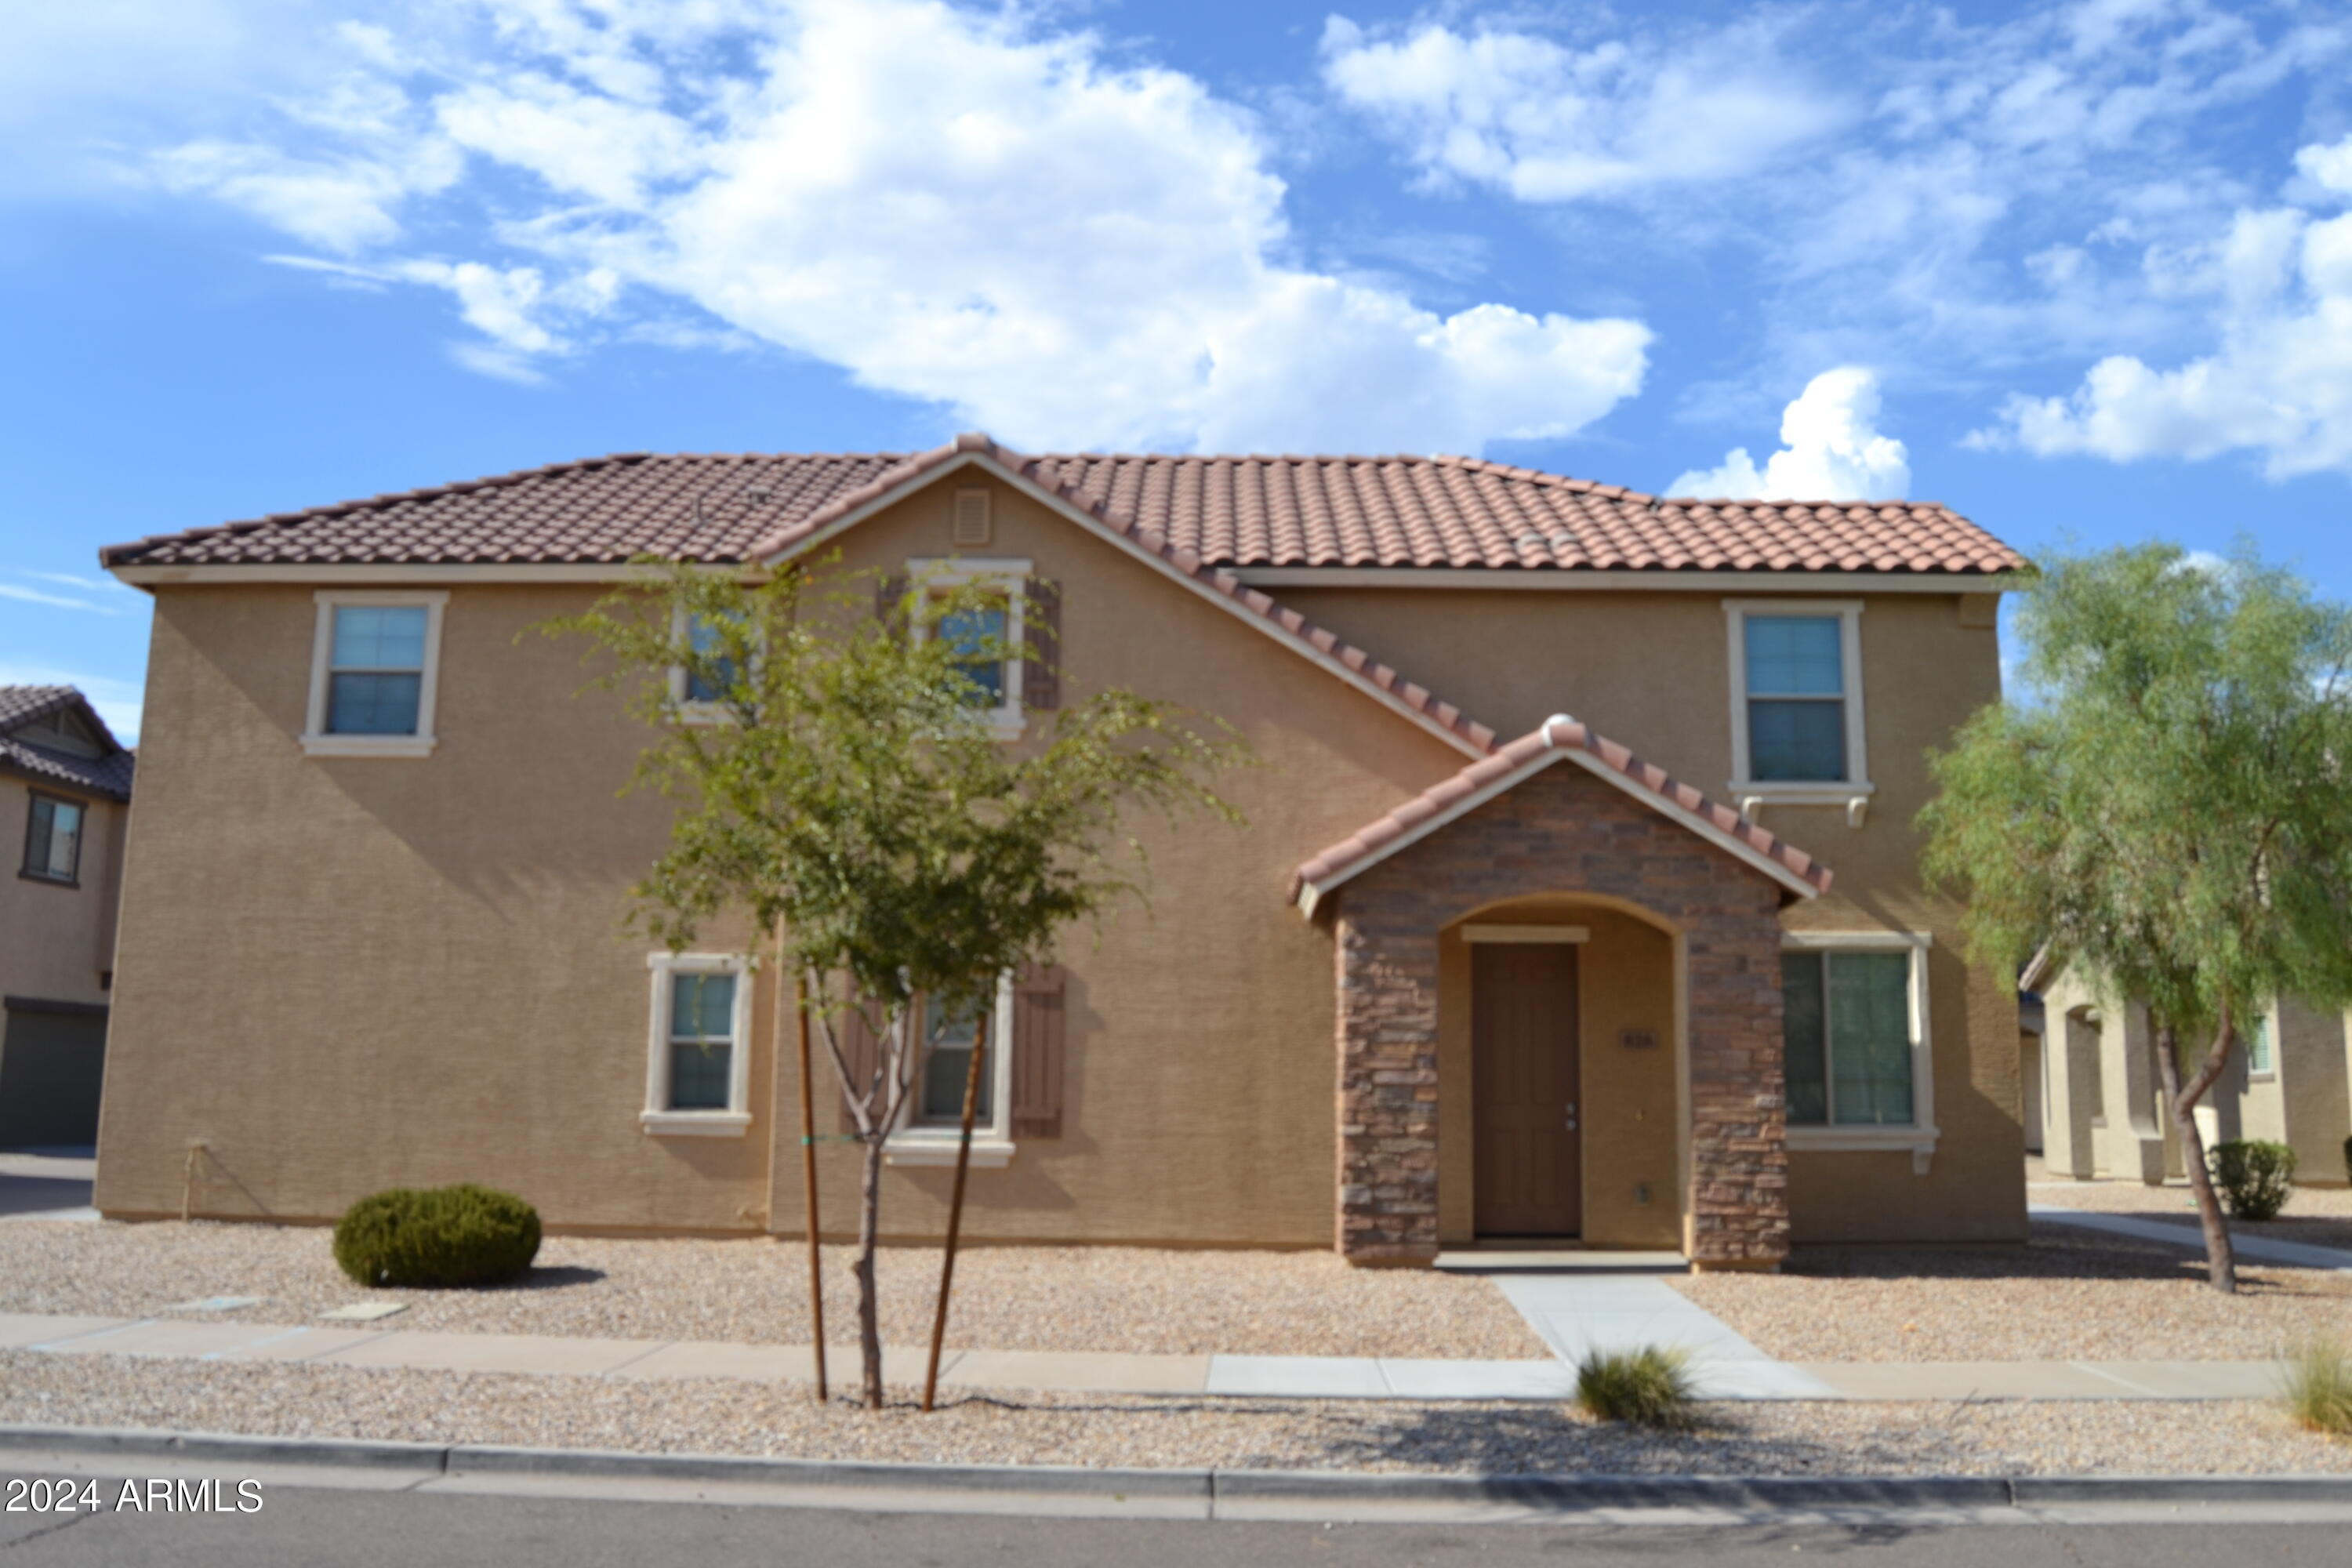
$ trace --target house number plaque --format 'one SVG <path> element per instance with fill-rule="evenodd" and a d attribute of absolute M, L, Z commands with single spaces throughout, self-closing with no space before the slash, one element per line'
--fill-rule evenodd
<path fill-rule="evenodd" d="M 1631 1050 L 1643 1050 L 1654 1049 L 1658 1043 L 1656 1030 L 1650 1028 L 1627 1028 L 1620 1031 L 1620 1043 L 1622 1047 Z"/>

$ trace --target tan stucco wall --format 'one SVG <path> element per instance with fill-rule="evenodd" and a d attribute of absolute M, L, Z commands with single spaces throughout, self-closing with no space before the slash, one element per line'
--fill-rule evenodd
<path fill-rule="evenodd" d="M 1584 1244 L 1598 1247 L 1675 1248 L 1681 1243 L 1674 940 L 1664 930 L 1605 905 L 1584 900 L 1525 900 L 1475 913 L 1475 923 L 1574 926 L 1590 933 L 1578 946 L 1580 1090 Z M 1457 923 L 1441 937 L 1439 958 L 1439 1223 L 1441 1242 L 1463 1245 L 1475 1238 L 1473 1076 L 1470 984 L 1472 946 Z M 1653 1049 L 1626 1049 L 1619 1038 L 1628 1029 L 1648 1030 L 1657 1043 Z M 1636 1192 L 1644 1184 L 1650 1192 L 1645 1205 Z"/>
<path fill-rule="evenodd" d="M 642 1132 L 650 942 L 620 931 L 627 886 L 660 849 L 666 818 L 656 799 L 617 799 L 640 737 L 607 696 L 579 695 L 578 648 L 519 633 L 590 599 L 582 587 L 457 586 L 446 609 L 436 754 L 424 760 L 305 758 L 299 752 L 315 610 L 308 586 L 164 588 L 158 595 L 138 832 L 131 858 L 97 1201 L 110 1212 L 177 1213 L 189 1141 L 202 1139 L 197 1212 L 324 1218 L 375 1187 L 469 1179 L 514 1187 L 559 1226 L 735 1229 L 800 1226 L 797 1106 L 790 1074 L 772 1081 L 765 997 L 755 1030 L 750 1137 L 658 1138 Z M 1178 699 L 1234 723 L 1266 764 L 1225 781 L 1249 828 L 1139 824 L 1153 857 L 1153 906 L 1071 938 L 1066 1137 L 1025 1143 L 1009 1169 L 972 1173 L 968 1237 L 1327 1246 L 1334 1198 L 1333 1003 L 1329 941 L 1283 901 L 1289 868 L 1466 760 L 1233 617 L 1007 490 L 999 491 L 992 556 L 1024 556 L 1063 584 L 1062 647 L 1073 700 L 1106 683 Z M 853 566 L 948 553 L 947 493 L 934 491 L 866 523 L 843 542 Z M 948 1173 L 892 1170 L 885 1228 L 904 1237 L 938 1234 Z M 854 1150 L 824 1147 L 826 1226 L 852 1226 Z"/>
<path fill-rule="evenodd" d="M 100 977 L 113 967 L 113 942 L 126 806 L 46 782 L 34 785 L 16 774 L 0 774 L 0 994 L 102 1005 L 109 998 Z M 80 803 L 86 811 L 76 886 L 67 887 L 20 876 L 33 791 Z"/>

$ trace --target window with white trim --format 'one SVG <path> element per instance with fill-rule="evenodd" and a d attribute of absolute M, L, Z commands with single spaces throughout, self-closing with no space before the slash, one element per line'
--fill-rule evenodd
<path fill-rule="evenodd" d="M 749 1042 L 751 985 L 746 961 L 739 955 L 659 952 L 651 956 L 652 994 L 646 1107 L 640 1120 L 646 1131 L 660 1134 L 740 1136 L 749 1126 Z"/>
<path fill-rule="evenodd" d="M 1787 932 L 1782 951 L 1783 1034 L 1786 1123 L 1791 1148 L 1910 1149 L 1922 1167 L 1934 1146 L 1933 1096 L 1927 982 L 1930 939 L 1921 933 L 1883 932 Z"/>
<path fill-rule="evenodd" d="M 320 591 L 314 595 L 317 613 L 306 729 L 300 742 L 308 754 L 336 756 L 423 756 L 434 748 L 439 651 L 446 591 Z"/>
<path fill-rule="evenodd" d="M 2276 1074 L 2271 1022 L 2267 1016 L 2258 1015 L 2248 1022 L 2242 1030 L 2249 1076 L 2257 1079 L 2267 1079 Z"/>
<path fill-rule="evenodd" d="M 1860 668 L 1859 601 L 1726 601 L 1731 675 L 1734 794 L 1747 800 L 1822 804 L 1850 803 L 1869 795 Z"/>
<path fill-rule="evenodd" d="M 1001 738 L 1018 738 L 1025 727 L 1024 691 L 1026 676 L 1026 588 L 1033 564 L 1024 559 L 916 559 L 907 563 L 911 578 L 927 592 L 940 596 L 972 586 L 982 590 L 983 603 L 945 614 L 919 633 L 938 636 L 961 649 L 973 649 L 976 657 L 958 661 L 971 703 L 982 710 L 992 730 Z M 977 658 L 978 649 L 992 645 L 1000 657 Z"/>
<path fill-rule="evenodd" d="M 916 1038 L 922 1043 L 915 1085 L 899 1127 L 886 1142 L 886 1159 L 896 1164 L 952 1163 L 960 1139 L 963 1100 L 973 1047 L 986 1031 L 987 1052 L 976 1105 L 971 1159 L 975 1165 L 1003 1165 L 1014 1152 L 1011 1137 L 1013 979 L 1006 975 L 987 1005 L 947 1011 L 925 998 L 916 1002 Z"/>
<path fill-rule="evenodd" d="M 726 703 L 737 679 L 734 660 L 723 657 L 714 660 L 715 668 L 704 672 L 683 663 L 671 668 L 669 678 L 670 696 L 688 722 L 708 722 L 726 715 Z M 720 647 L 720 628 L 703 617 L 692 616 L 680 608 L 673 624 L 677 635 L 688 642 L 696 655 L 709 655 Z"/>

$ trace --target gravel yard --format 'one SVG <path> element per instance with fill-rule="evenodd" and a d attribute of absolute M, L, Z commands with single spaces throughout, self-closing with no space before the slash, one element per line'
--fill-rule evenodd
<path fill-rule="evenodd" d="M 327 1229 L 201 1223 L 89 1224 L 0 1223 L 0 1310 L 143 1317 L 175 1303 L 227 1294 L 265 1299 L 246 1316 L 289 1322 L 356 1300 L 398 1299 L 410 1306 L 387 1327 L 798 1344 L 810 1342 L 803 1252 L 797 1244 L 754 1240 L 547 1238 L 531 1277 L 514 1287 L 450 1291 L 361 1290 L 337 1270 Z M 1353 1269 L 1328 1252 L 1178 1251 L 1141 1248 L 978 1248 L 960 1253 L 949 1343 L 993 1350 L 1536 1359 L 1549 1352 L 1489 1281 L 1412 1269 Z M 928 1342 L 940 1259 L 936 1248 L 883 1248 L 878 1260 L 882 1337 L 891 1343 Z M 856 1337 L 850 1248 L 825 1248 L 827 1339 L 841 1344 Z"/>
<path fill-rule="evenodd" d="M 2077 1182 L 2051 1177 L 2039 1160 L 2028 1159 L 2029 1201 L 2096 1212 L 2177 1221 L 2193 1232 L 2198 1223 L 2194 1198 L 2184 1179 L 2152 1187 L 2137 1182 Z M 2352 1188 L 2297 1186 L 2281 1215 L 2269 1222 L 2231 1221 L 2233 1233 L 2352 1250 Z"/>
<path fill-rule="evenodd" d="M 962 1399 L 927 1418 L 904 1403 L 876 1416 L 843 1404 L 820 1410 L 803 1394 L 757 1384 L 709 1380 L 632 1384 L 597 1379 L 396 1372 L 284 1364 L 163 1363 L 120 1357 L 0 1352 L 0 1422 L 602 1448 L 950 1462 L 1539 1472 L 1790 1474 L 2214 1473 L 2352 1469 L 2352 1445 L 2309 1436 L 2263 1405 L 1711 1405 L 1700 1431 L 1672 1436 L 1595 1424 L 1561 1406 L 1124 1398 L 1078 1395 Z"/>
<path fill-rule="evenodd" d="M 2037 1223 L 2027 1247 L 1974 1248 L 1800 1248 L 1780 1275 L 1705 1274 L 1670 1282 L 1772 1356 L 1793 1361 L 1902 1362 L 1989 1360 L 2260 1360 L 2287 1342 L 2316 1333 L 2352 1342 L 2352 1276 L 2302 1269 L 2241 1266 L 2241 1294 L 2225 1298 L 2205 1285 L 2202 1257 L 2160 1246 Z"/>

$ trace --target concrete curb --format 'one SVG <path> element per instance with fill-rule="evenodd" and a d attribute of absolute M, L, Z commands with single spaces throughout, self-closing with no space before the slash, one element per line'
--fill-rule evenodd
<path fill-rule="evenodd" d="M 1193 1502 L 1205 1508 L 1325 1504 L 1344 1509 L 1407 1505 L 1478 1506 L 1554 1512 L 1711 1510 L 1742 1512 L 1994 1509 L 2100 1505 L 2352 1504 L 2352 1475 L 1999 1477 L 1761 1477 L 1383 1473 L 1189 1468 L 1104 1468 L 812 1460 L 714 1455 L 636 1455 L 619 1452 L 0 1425 L 0 1464 L 11 1454 L 63 1454 L 395 1471 L 429 1477 L 495 1475 L 719 1483 L 814 1490 Z"/>

